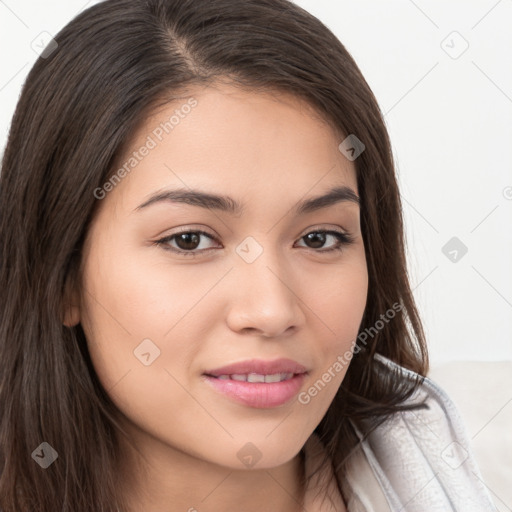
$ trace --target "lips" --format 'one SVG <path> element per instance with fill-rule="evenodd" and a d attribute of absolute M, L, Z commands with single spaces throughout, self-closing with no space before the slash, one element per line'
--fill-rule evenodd
<path fill-rule="evenodd" d="M 291 379 L 295 374 L 293 373 L 279 373 L 267 375 L 252 373 L 247 374 L 225 374 L 217 376 L 216 378 L 222 380 L 232 380 L 241 382 L 258 383 L 271 383 L 280 382 Z"/>
<path fill-rule="evenodd" d="M 307 372 L 307 369 L 302 365 L 290 359 L 280 359 L 269 361 L 254 359 L 236 363 L 207 371 L 203 374 L 213 377 L 240 375 L 246 376 L 253 374 L 264 376 L 274 376 L 278 374 L 302 374 Z"/>
<path fill-rule="evenodd" d="M 308 372 L 305 367 L 296 362 L 289 359 L 281 359 L 273 361 L 253 360 L 233 364 L 207 371 L 203 375 L 205 382 L 217 392 L 238 403 L 254 408 L 271 408 L 286 404 L 300 391 Z"/>

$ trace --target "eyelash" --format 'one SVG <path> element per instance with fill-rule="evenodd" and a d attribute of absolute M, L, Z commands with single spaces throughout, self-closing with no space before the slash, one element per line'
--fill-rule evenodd
<path fill-rule="evenodd" d="M 158 246 L 162 246 L 164 250 L 168 250 L 174 253 L 188 257 L 196 257 L 198 254 L 208 252 L 215 249 L 204 249 L 199 251 L 195 250 L 195 252 L 178 249 L 169 246 L 168 243 L 177 236 L 185 234 L 198 234 L 203 235 L 212 240 L 217 241 L 213 236 L 206 232 L 201 230 L 184 230 L 184 231 L 176 233 L 155 241 L 154 244 Z M 335 236 L 338 240 L 337 245 L 329 249 L 317 250 L 310 248 L 306 248 L 318 253 L 330 253 L 334 251 L 341 251 L 354 242 L 354 238 L 350 234 L 332 230 L 314 230 L 307 233 L 298 240 L 301 240 L 311 233 L 329 235 Z"/>

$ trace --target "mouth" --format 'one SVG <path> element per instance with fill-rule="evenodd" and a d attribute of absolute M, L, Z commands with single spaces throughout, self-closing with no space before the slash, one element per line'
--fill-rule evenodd
<path fill-rule="evenodd" d="M 274 383 L 288 380 L 299 374 L 289 373 L 279 373 L 267 375 L 252 373 L 248 374 L 230 374 L 232 375 L 225 374 L 217 376 L 209 375 L 210 376 L 222 380 L 232 380 L 240 382 L 259 383 Z"/>
<path fill-rule="evenodd" d="M 290 359 L 280 358 L 282 359 L 270 360 L 252 359 L 230 364 L 216 369 L 205 371 L 206 375 L 219 378 L 231 377 L 235 376 L 235 380 L 246 380 L 252 375 L 251 379 L 260 379 L 253 382 L 263 382 L 260 377 L 282 380 L 290 374 L 299 374 L 307 372 L 307 369 L 299 363 Z"/>
<path fill-rule="evenodd" d="M 299 392 L 303 385 L 307 373 L 301 373 L 299 374 L 286 374 L 270 375 L 263 376 L 254 374 L 244 375 L 225 375 L 217 377 L 207 375 L 203 375 L 204 381 L 214 390 L 230 400 L 248 407 L 259 409 L 268 409 L 281 406 L 290 402 Z M 262 377 L 270 380 L 261 381 Z M 283 379 L 273 381 L 271 379 Z"/>

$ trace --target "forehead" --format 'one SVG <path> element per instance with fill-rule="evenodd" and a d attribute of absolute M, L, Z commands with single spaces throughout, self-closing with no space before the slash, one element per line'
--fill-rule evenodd
<path fill-rule="evenodd" d="M 348 185 L 357 193 L 357 183 L 354 165 L 342 155 L 338 148 L 343 136 L 304 100 L 282 92 L 258 92 L 226 85 L 189 89 L 186 93 L 153 109 L 133 135 L 117 165 L 118 169 L 125 168 L 122 179 L 108 195 L 114 195 L 129 207 L 134 208 L 137 201 L 166 186 L 207 190 L 220 193 L 229 191 L 231 196 L 265 198 L 278 201 L 289 196 L 298 199 L 310 193 L 315 195 L 333 186 Z"/>

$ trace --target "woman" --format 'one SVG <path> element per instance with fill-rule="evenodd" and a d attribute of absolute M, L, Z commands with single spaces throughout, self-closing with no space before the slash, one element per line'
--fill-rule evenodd
<path fill-rule="evenodd" d="M 424 335 L 407 278 L 400 204 L 389 140 L 376 100 L 347 50 L 322 23 L 287 0 L 107 0 L 84 11 L 60 32 L 29 73 L 14 116 L 0 176 L 1 302 L 1 451 L 0 506 L 3 511 L 77 511 L 272 510 L 281 511 L 484 510 L 492 508 L 450 400 L 427 378 L 428 360 Z"/>

